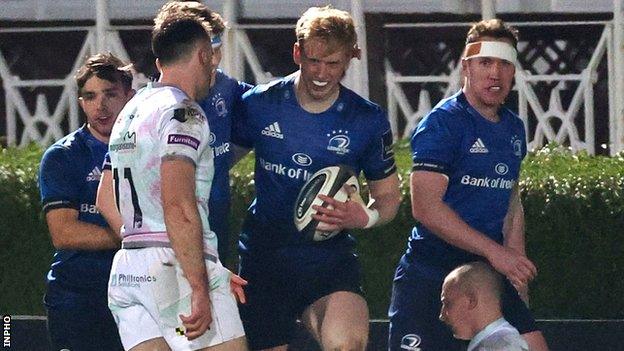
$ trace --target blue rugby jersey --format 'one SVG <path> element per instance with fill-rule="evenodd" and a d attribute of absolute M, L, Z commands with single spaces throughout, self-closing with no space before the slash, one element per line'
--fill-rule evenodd
<path fill-rule="evenodd" d="M 518 180 L 521 163 L 526 154 L 525 130 L 522 122 L 515 113 L 504 107 L 499 110 L 500 122 L 494 123 L 484 118 L 469 104 L 463 93 L 459 92 L 453 96 L 442 101 L 421 121 L 411 137 L 411 144 L 414 170 L 426 170 L 445 174 L 450 179 L 443 200 L 450 207 L 469 225 L 499 243 L 503 242 L 502 228 L 513 186 Z M 413 226 L 406 255 L 418 261 L 432 263 L 438 266 L 450 268 L 475 259 L 476 256 L 447 243 L 419 223 Z"/>
<path fill-rule="evenodd" d="M 240 248 L 243 253 L 249 250 L 280 247 L 290 245 L 305 244 L 303 237 L 297 231 L 293 222 L 294 203 L 299 191 L 306 181 L 318 170 L 325 167 L 340 164 L 348 165 L 358 174 L 362 171 L 368 180 L 378 180 L 386 178 L 396 171 L 390 126 L 385 113 L 378 105 L 366 100 L 341 85 L 339 97 L 328 110 L 318 114 L 306 112 L 298 103 L 294 88 L 295 74 L 268 84 L 258 86 L 244 94 L 241 109 L 241 117 L 236 120 L 232 139 L 233 143 L 255 150 L 255 179 L 256 197 L 249 209 L 248 219 L 255 224 L 247 227 L 241 235 Z M 351 241 L 344 234 L 328 241 Z"/>
<path fill-rule="evenodd" d="M 225 227 L 218 224 L 228 220 L 230 198 L 229 169 L 232 158 L 230 147 L 230 139 L 235 107 L 240 103 L 241 95 L 253 86 L 246 83 L 238 81 L 226 75 L 219 69 L 216 74 L 216 80 L 208 96 L 199 103 L 207 116 L 210 129 L 210 145 L 213 150 L 215 172 L 209 200 L 209 222 L 213 229 Z"/>
<path fill-rule="evenodd" d="M 97 190 L 101 174 L 101 165 L 108 147 L 105 143 L 98 140 L 90 133 L 88 127 L 84 126 L 62 138 L 47 149 L 42 158 L 39 174 L 39 184 L 42 204 L 44 213 L 59 208 L 75 208 L 79 213 L 78 220 L 104 227 L 108 226 L 105 220 L 97 211 L 95 205 Z M 57 284 L 63 288 L 79 291 L 98 291 L 105 296 L 112 260 L 116 250 L 100 250 L 96 251 L 78 250 L 56 250 L 47 279 L 51 287 Z"/>

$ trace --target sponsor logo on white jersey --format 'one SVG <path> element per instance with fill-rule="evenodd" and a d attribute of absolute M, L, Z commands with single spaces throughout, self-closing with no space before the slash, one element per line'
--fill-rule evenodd
<path fill-rule="evenodd" d="M 113 287 L 117 286 L 124 287 L 139 287 L 143 283 L 149 283 L 156 282 L 156 277 L 148 275 L 138 275 L 117 273 L 111 275 L 110 282 L 110 286 Z"/>
<path fill-rule="evenodd" d="M 282 134 L 281 129 L 278 122 L 273 122 L 273 123 L 264 128 L 261 132 L 261 134 L 267 136 L 279 139 L 284 139 L 284 135 Z"/>
<path fill-rule="evenodd" d="M 471 147 L 469 151 L 471 152 L 469 153 L 488 153 L 489 151 L 483 142 L 480 138 L 477 138 L 477 139 Z"/>
<path fill-rule="evenodd" d="M 97 166 L 93 168 L 91 172 L 89 172 L 86 178 L 87 183 L 88 182 L 97 181 L 99 182 L 102 174 L 101 170 L 100 170 Z"/>

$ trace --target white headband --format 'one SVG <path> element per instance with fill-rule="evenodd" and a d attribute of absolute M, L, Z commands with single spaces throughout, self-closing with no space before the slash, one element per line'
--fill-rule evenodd
<path fill-rule="evenodd" d="M 516 63 L 517 53 L 516 49 L 509 43 L 501 41 L 481 41 L 467 44 L 465 50 L 465 54 L 463 59 L 469 59 L 479 57 L 494 57 L 508 61 L 514 64 Z"/>

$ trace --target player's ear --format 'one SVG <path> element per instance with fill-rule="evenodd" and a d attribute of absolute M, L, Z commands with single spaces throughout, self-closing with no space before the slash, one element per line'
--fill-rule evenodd
<path fill-rule="evenodd" d="M 478 295 L 478 294 L 472 291 L 470 292 L 466 292 L 466 294 L 465 295 L 468 301 L 468 308 L 472 310 L 476 308 L 479 302 Z"/>
<path fill-rule="evenodd" d="M 302 48 L 299 43 L 300 42 L 295 42 L 293 46 L 293 59 L 296 65 L 300 65 L 301 63 L 301 52 Z"/>

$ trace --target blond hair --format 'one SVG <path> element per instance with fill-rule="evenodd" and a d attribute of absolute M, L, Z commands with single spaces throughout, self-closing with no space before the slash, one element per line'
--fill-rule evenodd
<path fill-rule="evenodd" d="M 295 31 L 296 33 L 297 41 L 301 43 L 311 38 L 319 38 L 329 43 L 335 43 L 345 48 L 357 50 L 357 36 L 353 19 L 348 12 L 336 9 L 328 5 L 324 7 L 312 7 L 305 11 L 301 17 L 297 22 Z"/>

